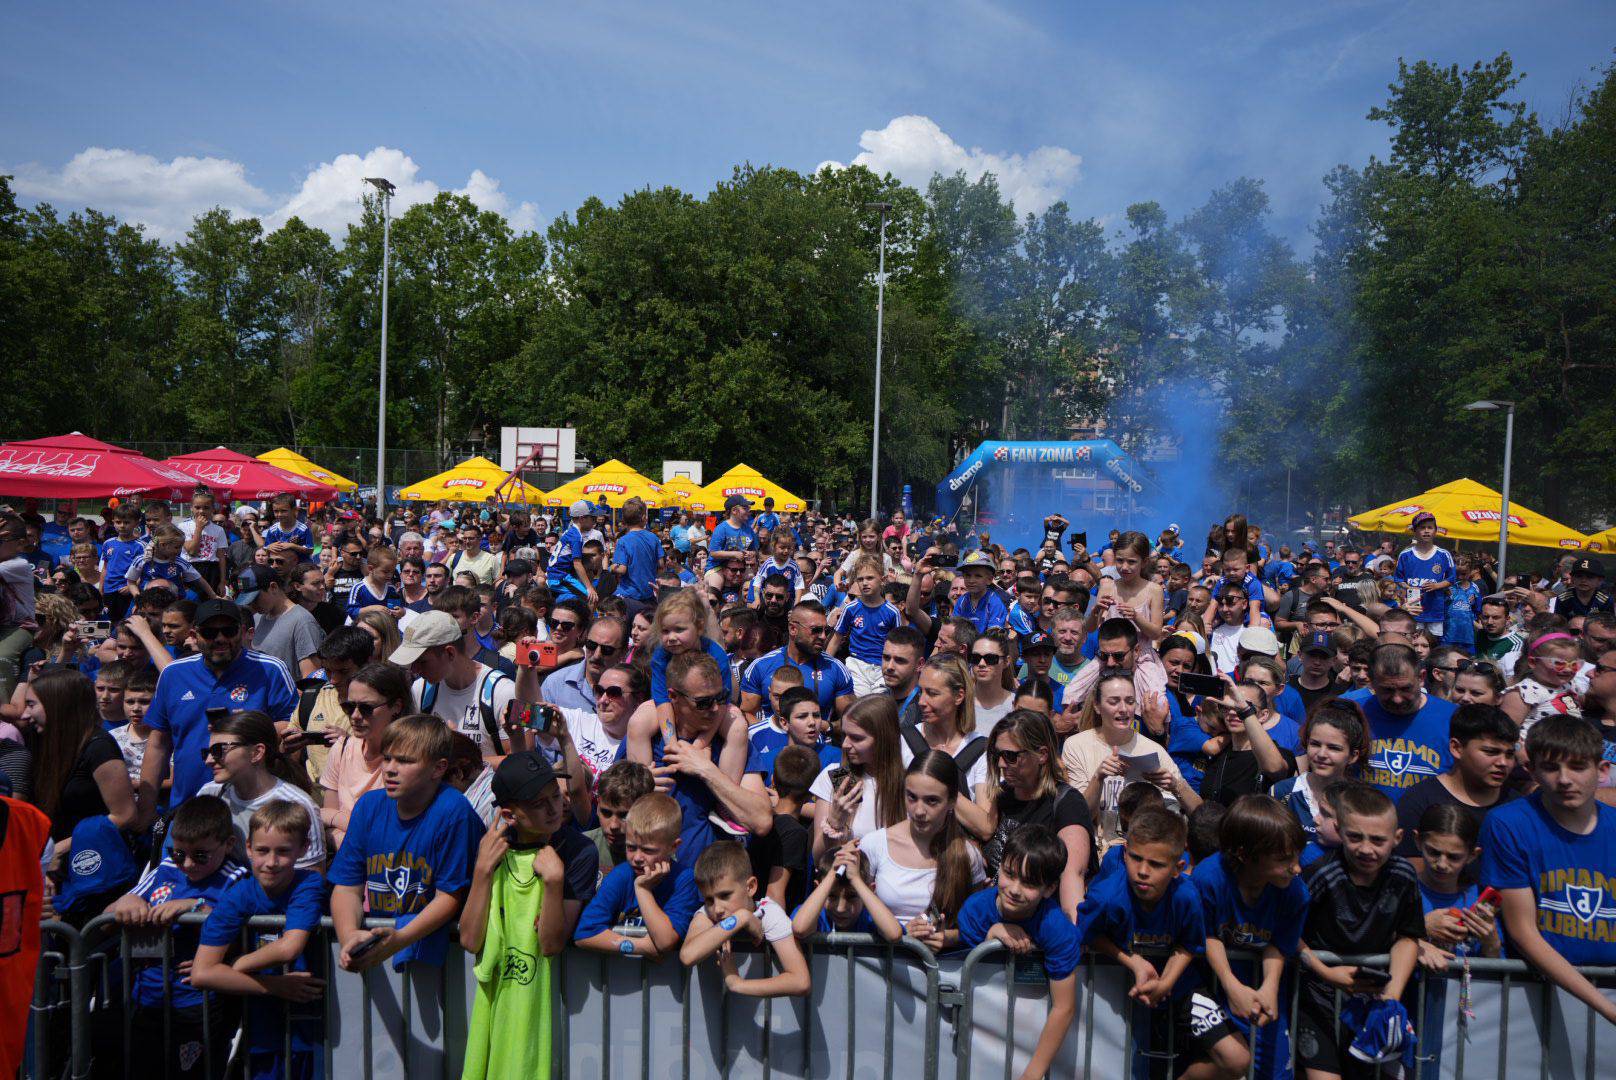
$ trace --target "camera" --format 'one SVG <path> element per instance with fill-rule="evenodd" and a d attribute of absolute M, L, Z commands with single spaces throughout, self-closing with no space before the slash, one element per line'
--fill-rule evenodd
<path fill-rule="evenodd" d="M 72 628 L 81 642 L 94 645 L 104 642 L 112 635 L 112 623 L 107 620 L 79 620 L 72 623 Z"/>
<path fill-rule="evenodd" d="M 515 662 L 518 667 L 527 667 L 541 669 L 550 669 L 557 666 L 557 649 L 554 643 L 533 638 L 521 638 L 516 643 L 516 651 Z"/>

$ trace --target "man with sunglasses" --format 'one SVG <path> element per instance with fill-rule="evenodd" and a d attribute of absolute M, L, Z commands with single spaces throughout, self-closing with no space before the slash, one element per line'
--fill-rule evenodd
<path fill-rule="evenodd" d="M 621 659 L 627 639 L 627 624 L 618 616 L 602 616 L 589 624 L 583 639 L 583 659 L 553 672 L 543 682 L 541 696 L 545 702 L 564 708 L 593 712 L 596 708 L 595 688 L 606 670 Z M 563 619 L 574 613 L 570 609 L 557 606 L 556 616 Z"/>
<path fill-rule="evenodd" d="M 366 569 L 364 563 L 364 545 L 359 539 L 350 537 L 344 540 L 339 547 L 340 557 L 339 563 L 327 572 L 328 587 L 330 594 L 340 597 L 347 597 L 354 586 L 366 577 Z"/>
<path fill-rule="evenodd" d="M 788 618 L 786 643 L 762 655 L 748 666 L 741 680 L 741 708 L 750 726 L 765 722 L 763 713 L 768 700 L 768 690 L 775 673 L 787 664 L 794 666 L 803 674 L 803 685 L 814 692 L 819 702 L 822 716 L 828 720 L 834 715 L 842 715 L 854 702 L 854 687 L 851 674 L 841 661 L 824 653 L 830 632 L 824 607 L 815 600 L 805 598 L 792 609 Z"/>
<path fill-rule="evenodd" d="M 167 804 L 176 806 L 195 795 L 213 777 L 202 756 L 209 739 L 208 711 L 215 709 L 227 711 L 260 710 L 282 726 L 292 718 L 299 699 L 290 672 L 279 659 L 247 648 L 242 610 L 232 601 L 212 599 L 198 606 L 195 632 L 200 650 L 194 655 L 176 659 L 163 668 L 144 721 L 153 730 L 148 737 L 140 781 L 139 802 L 143 823 L 149 822 L 162 804 L 159 795 L 163 779 L 172 771 L 173 785 Z"/>

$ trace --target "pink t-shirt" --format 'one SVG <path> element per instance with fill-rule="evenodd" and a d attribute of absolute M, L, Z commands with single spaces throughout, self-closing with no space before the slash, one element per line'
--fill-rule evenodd
<path fill-rule="evenodd" d="M 321 787 L 326 793 L 324 804 L 325 816 L 331 826 L 335 846 L 341 844 L 352 809 L 361 796 L 381 785 L 381 762 L 379 758 L 373 768 L 364 758 L 364 740 L 357 736 L 345 735 L 332 746 L 320 778 Z"/>

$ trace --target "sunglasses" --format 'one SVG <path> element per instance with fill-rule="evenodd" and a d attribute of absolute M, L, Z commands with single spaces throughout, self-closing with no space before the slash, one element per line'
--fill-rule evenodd
<path fill-rule="evenodd" d="M 1497 675 L 1500 670 L 1497 664 L 1491 661 L 1483 660 L 1464 660 L 1459 663 L 1456 669 L 1457 673 L 1462 674 L 1472 672 L 1476 672 L 1485 676 Z"/>
<path fill-rule="evenodd" d="M 995 653 L 978 653 L 974 652 L 970 654 L 971 664 L 985 664 L 991 666 L 997 666 L 1003 658 L 1002 655 Z"/>
<path fill-rule="evenodd" d="M 698 697 L 686 693 L 682 691 L 674 691 L 681 697 L 688 701 L 697 711 L 710 711 L 727 700 L 727 695 L 721 692 Z"/>
<path fill-rule="evenodd" d="M 552 618 L 546 620 L 546 625 L 553 632 L 571 632 L 576 630 L 579 624 L 576 620 L 561 620 Z"/>
<path fill-rule="evenodd" d="M 339 706 L 345 714 L 352 714 L 356 711 L 367 720 L 371 718 L 375 710 L 384 703 L 377 703 L 354 701 L 341 701 Z"/>
<path fill-rule="evenodd" d="M 212 744 L 202 749 L 201 754 L 204 761 L 212 761 L 216 762 L 222 760 L 231 750 L 242 747 L 247 744 L 237 742 Z"/>
<path fill-rule="evenodd" d="M 619 700 L 627 697 L 627 692 L 624 687 L 612 685 L 603 685 L 596 687 L 595 691 L 597 696 L 607 698 L 613 700 Z"/>
<path fill-rule="evenodd" d="M 1014 766 L 1022 755 L 1028 752 L 1024 750 L 1010 750 L 996 749 L 994 752 L 995 758 L 1003 765 Z"/>
<path fill-rule="evenodd" d="M 602 659 L 609 659 L 619 652 L 621 646 L 604 644 L 599 642 L 586 640 L 583 645 L 584 652 L 592 654 L 598 652 Z"/>
<path fill-rule="evenodd" d="M 204 640 L 211 641 L 220 638 L 234 638 L 239 636 L 241 629 L 240 625 L 230 626 L 216 625 L 197 627 L 195 633 Z"/>

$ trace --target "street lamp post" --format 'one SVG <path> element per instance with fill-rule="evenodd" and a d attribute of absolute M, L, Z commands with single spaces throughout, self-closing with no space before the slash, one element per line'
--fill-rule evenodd
<path fill-rule="evenodd" d="M 870 518 L 878 519 L 878 484 L 883 330 L 884 304 L 884 257 L 887 216 L 893 206 L 890 202 L 866 203 L 865 208 L 879 211 L 881 215 L 878 266 L 878 290 L 877 333 L 875 359 L 874 414 L 872 445 L 872 467 L 870 501 Z"/>
<path fill-rule="evenodd" d="M 377 177 L 368 177 L 363 180 L 377 189 L 383 199 L 384 243 L 381 307 L 382 307 L 378 407 L 378 449 L 376 503 L 377 518 L 385 524 L 385 465 L 388 299 L 390 248 L 390 198 L 397 188 L 388 179 Z"/>
<path fill-rule="evenodd" d="M 1510 493 L 1512 458 L 1513 424 L 1516 403 L 1512 401 L 1488 399 L 1472 402 L 1464 407 L 1469 411 L 1491 411 L 1504 410 L 1506 414 L 1506 426 L 1501 498 L 1500 536 L 1498 555 L 1498 581 L 1501 588 L 1506 572 L 1510 501 Z"/>

